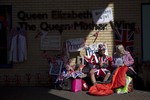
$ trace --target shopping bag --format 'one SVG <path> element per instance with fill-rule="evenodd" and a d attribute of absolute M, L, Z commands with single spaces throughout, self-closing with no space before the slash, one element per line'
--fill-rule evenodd
<path fill-rule="evenodd" d="M 71 91 L 72 85 L 72 79 L 70 78 L 66 79 L 63 80 L 62 89 L 65 90 Z"/>
<path fill-rule="evenodd" d="M 77 92 L 82 90 L 82 79 L 73 79 L 72 82 L 72 86 L 71 91 L 73 92 Z"/>

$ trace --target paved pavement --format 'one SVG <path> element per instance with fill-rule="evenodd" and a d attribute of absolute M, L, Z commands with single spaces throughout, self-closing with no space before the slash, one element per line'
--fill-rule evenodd
<path fill-rule="evenodd" d="M 87 94 L 87 91 L 83 91 L 75 93 L 71 92 L 72 91 L 67 91 L 61 90 L 51 89 L 48 87 L 0 87 L 0 100 L 103 100 L 101 99 L 106 100 L 150 100 L 150 91 L 137 90 L 133 89 L 135 90 L 131 93 L 125 94 L 117 94 L 115 93 L 111 95 L 105 96 L 94 96 Z"/>

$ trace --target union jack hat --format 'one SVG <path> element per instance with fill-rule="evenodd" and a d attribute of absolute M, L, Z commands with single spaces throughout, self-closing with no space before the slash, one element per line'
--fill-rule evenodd
<path fill-rule="evenodd" d="M 98 47 L 100 50 L 106 50 L 105 44 L 99 44 Z"/>

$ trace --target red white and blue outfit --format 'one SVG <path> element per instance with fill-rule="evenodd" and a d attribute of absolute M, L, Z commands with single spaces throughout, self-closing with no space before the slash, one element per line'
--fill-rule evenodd
<path fill-rule="evenodd" d="M 98 64 L 96 64 L 94 70 L 95 68 L 95 72 L 97 76 L 100 76 L 105 77 L 105 75 L 109 72 L 111 72 L 107 69 L 108 67 L 108 56 L 107 55 L 103 55 L 101 56 L 97 56 L 98 59 L 100 63 L 104 63 L 107 64 L 107 67 L 100 67 L 100 65 Z"/>

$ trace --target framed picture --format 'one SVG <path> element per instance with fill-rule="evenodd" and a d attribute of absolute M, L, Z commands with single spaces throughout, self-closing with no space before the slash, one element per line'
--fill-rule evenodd
<path fill-rule="evenodd" d="M 63 65 L 63 61 L 60 59 L 56 60 L 56 61 L 52 63 L 51 61 L 50 64 L 50 69 L 49 74 L 52 75 L 58 75 L 62 72 L 61 71 Z"/>

